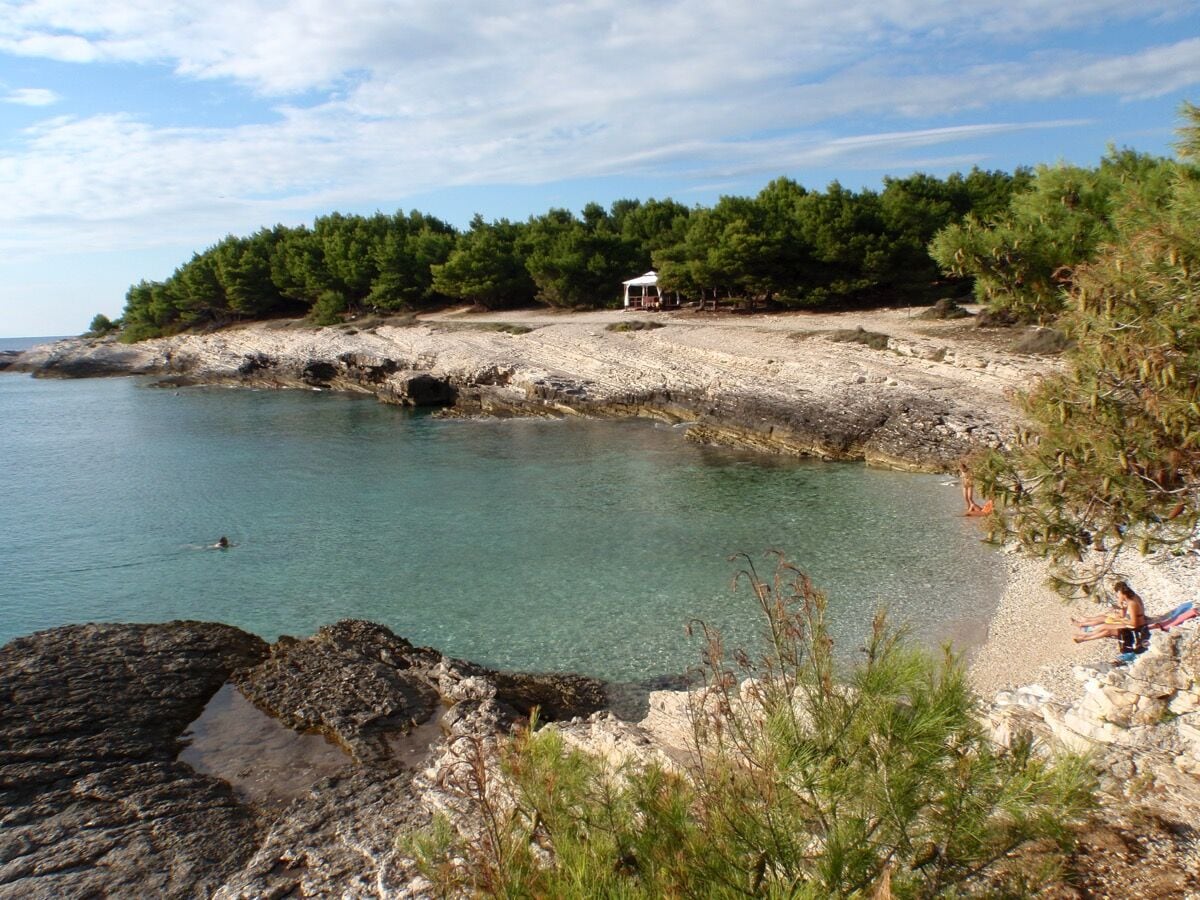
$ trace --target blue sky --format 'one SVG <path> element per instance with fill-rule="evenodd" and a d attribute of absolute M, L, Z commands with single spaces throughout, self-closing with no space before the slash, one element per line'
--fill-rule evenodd
<path fill-rule="evenodd" d="M 851 187 L 877 186 L 884 175 L 1061 161 L 1094 163 L 1109 143 L 1169 154 L 1179 101 L 1200 99 L 1200 0 L 758 0 L 650 0 L 637 4 L 590 0 L 433 3 L 428 0 L 0 0 L 0 336 L 77 333 L 99 312 L 117 316 L 130 282 L 158 278 L 228 233 L 242 234 L 279 222 L 298 225 L 333 209 L 349 212 L 418 208 L 463 226 L 472 216 L 522 218 L 549 208 L 654 196 L 708 204 L 721 194 L 751 194 L 780 174 L 817 188 L 836 178 Z"/>

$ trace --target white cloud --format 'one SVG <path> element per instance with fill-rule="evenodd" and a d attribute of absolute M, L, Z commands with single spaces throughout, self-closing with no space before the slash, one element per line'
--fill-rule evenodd
<path fill-rule="evenodd" d="M 1167 95 L 1200 82 L 1200 38 L 1189 38 L 1170 45 L 1152 47 L 1137 53 L 1098 59 L 1077 55 L 1075 59 L 1063 60 L 1057 67 L 1012 80 L 1012 95 L 1020 99 L 1045 99 L 1104 94 L 1109 94 L 1129 99 Z"/>
<path fill-rule="evenodd" d="M 1015 0 L 1002 6 L 989 0 L 769 0 L 753 5 L 716 0 L 660 0 L 634 5 L 613 0 L 458 2 L 451 8 L 425 0 L 252 0 L 218 5 L 205 0 L 130 0 L 102 5 L 91 0 L 28 0 L 0 6 L 0 52 L 72 62 L 166 63 L 185 78 L 231 81 L 283 103 L 269 121 L 225 127 L 164 127 L 143 116 L 120 112 L 49 119 L 0 145 L 0 251 L 32 253 L 46 247 L 80 244 L 99 249 L 153 243 L 209 243 L 227 231 L 245 231 L 319 207 L 382 205 L 436 187 L 477 184 L 533 184 L 588 176 L 680 173 L 712 183 L 736 174 L 769 174 L 816 165 L 880 167 L 917 148 L 940 147 L 1014 131 L 1063 127 L 1045 113 L 997 115 L 999 103 L 1101 95 L 1140 99 L 1200 83 L 1200 38 L 1110 55 L 1046 48 L 1045 37 L 1087 27 L 1102 19 L 1124 21 L 1185 12 L 1196 4 L 1166 0 Z M 905 120 L 949 122 L 969 111 L 984 124 L 905 128 Z"/>
<path fill-rule="evenodd" d="M 1195 11 L 1189 0 L 1071 0 L 1014 0 L 1000 5 L 991 0 L 769 0 L 751 5 L 715 0 L 662 0 L 634 5 L 616 0 L 579 0 L 571 3 L 513 0 L 498 7 L 492 0 L 460 0 L 451 8 L 433 0 L 255 0 L 221 4 L 200 0 L 132 0 L 103 4 L 88 0 L 17 0 L 0 20 L 0 51 L 67 61 L 166 62 L 189 77 L 234 79 L 270 95 L 332 85 L 356 71 L 383 77 L 429 67 L 456 85 L 461 75 L 486 74 L 498 63 L 502 70 L 527 72 L 552 85 L 586 74 L 597 89 L 653 66 L 653 76 L 665 90 L 691 90 L 719 76 L 734 82 L 822 69 L 882 48 L 907 46 L 930 36 L 947 48 L 982 35 L 999 40 L 1019 40 L 1029 35 L 1092 27 L 1098 21 L 1140 19 Z"/>
<path fill-rule="evenodd" d="M 11 90 L 6 94 L 0 97 L 0 102 L 33 107 L 39 107 L 52 105 L 58 102 L 61 98 L 57 93 L 49 89 L 37 88 L 20 88 Z"/>

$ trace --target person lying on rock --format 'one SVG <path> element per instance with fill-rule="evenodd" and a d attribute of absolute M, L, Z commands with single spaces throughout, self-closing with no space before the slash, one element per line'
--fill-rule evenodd
<path fill-rule="evenodd" d="M 1118 581 L 1112 586 L 1121 603 L 1120 612 L 1072 620 L 1078 631 L 1072 638 L 1076 643 L 1103 638 L 1120 638 L 1120 631 L 1128 629 L 1135 631 L 1146 629 L 1147 625 L 1144 604 L 1139 595 L 1124 581 Z"/>

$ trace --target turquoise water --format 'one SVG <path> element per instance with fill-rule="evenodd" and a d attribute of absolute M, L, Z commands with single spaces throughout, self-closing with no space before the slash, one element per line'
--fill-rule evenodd
<path fill-rule="evenodd" d="M 379 620 L 411 640 L 485 663 L 516 668 L 578 671 L 626 681 L 682 672 L 697 659 L 697 645 L 683 634 L 689 620 L 709 620 L 743 643 L 757 633 L 750 597 L 731 593 L 732 554 L 746 550 L 770 570 L 762 551 L 779 547 L 829 590 L 838 638 L 851 647 L 879 602 L 907 621 L 928 621 L 923 638 L 977 643 L 1000 591 L 1000 568 L 974 522 L 960 517 L 958 491 L 943 478 L 876 471 L 857 466 L 766 459 L 693 445 L 676 429 L 639 423 L 568 421 L 443 421 L 363 399 L 312 392 L 262 392 L 219 388 L 163 390 L 127 378 L 56 382 L 0 374 L 0 641 L 49 626 L 78 621 L 157 621 L 190 618 L 228 622 L 271 638 L 283 633 L 302 635 L 345 616 Z M 229 552 L 204 549 L 224 533 L 236 545 Z"/>

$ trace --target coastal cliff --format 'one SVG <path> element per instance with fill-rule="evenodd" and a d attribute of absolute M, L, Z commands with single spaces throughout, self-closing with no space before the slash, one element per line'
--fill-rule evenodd
<path fill-rule="evenodd" d="M 912 470 L 944 471 L 965 453 L 1007 442 L 1017 425 L 1010 395 L 1055 363 L 1003 349 L 960 322 L 920 320 L 906 309 L 870 313 L 706 318 L 693 314 L 657 314 L 652 330 L 620 331 L 631 319 L 621 311 L 568 314 L 533 312 L 495 316 L 442 314 L 409 321 L 385 320 L 318 329 L 287 321 L 256 323 L 202 335 L 182 335 L 126 345 L 111 339 L 63 341 L 25 352 L 9 368 L 45 377 L 153 375 L 172 385 L 216 384 L 346 391 L 373 394 L 383 402 L 444 408 L 450 415 L 642 417 L 689 425 L 689 439 L 765 452 L 810 456 Z M 883 350 L 833 337 L 864 324 L 888 336 Z"/>

